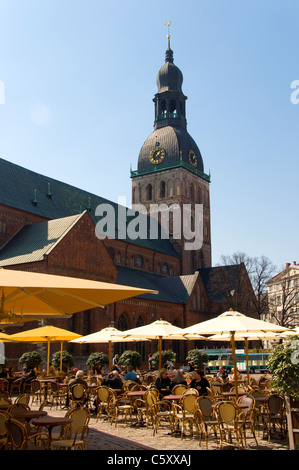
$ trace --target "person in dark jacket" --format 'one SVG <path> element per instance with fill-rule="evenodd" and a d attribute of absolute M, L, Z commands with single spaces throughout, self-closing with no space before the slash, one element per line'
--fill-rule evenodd
<path fill-rule="evenodd" d="M 163 395 L 168 394 L 169 394 L 172 387 L 172 382 L 170 378 L 168 377 L 168 373 L 167 369 L 163 368 L 159 371 L 159 372 L 158 376 L 155 382 L 155 385 L 158 389 Z"/>
<path fill-rule="evenodd" d="M 189 386 L 190 388 L 194 388 L 198 391 L 200 396 L 201 396 L 207 393 L 207 388 L 209 387 L 209 383 L 207 379 L 204 376 L 204 372 L 200 370 L 196 369 L 195 369 L 193 373 L 193 378 Z"/>

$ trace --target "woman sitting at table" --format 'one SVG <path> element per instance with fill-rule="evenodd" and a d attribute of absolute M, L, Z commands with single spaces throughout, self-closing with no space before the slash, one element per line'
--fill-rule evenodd
<path fill-rule="evenodd" d="M 207 379 L 204 376 L 204 372 L 200 370 L 196 369 L 195 369 L 193 373 L 193 377 L 194 377 L 189 386 L 190 388 L 194 388 L 198 391 L 200 396 L 201 396 L 207 393 L 207 387 L 209 387 L 209 383 Z"/>
<path fill-rule="evenodd" d="M 159 391 L 163 394 L 169 394 L 172 387 L 172 382 L 168 376 L 168 372 L 166 368 L 162 368 L 159 372 L 158 376 L 155 382 L 155 385 Z"/>
<path fill-rule="evenodd" d="M 179 369 L 176 373 L 176 374 L 172 381 L 172 386 L 174 387 L 176 385 L 187 385 L 187 382 L 182 371 L 180 370 Z"/>

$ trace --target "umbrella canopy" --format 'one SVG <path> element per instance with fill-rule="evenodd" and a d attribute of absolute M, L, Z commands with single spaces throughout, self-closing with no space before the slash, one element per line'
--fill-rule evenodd
<path fill-rule="evenodd" d="M 0 268 L 0 321 L 13 323 L 18 320 L 23 319 L 28 315 L 35 318 L 48 317 L 54 315 L 70 315 L 74 313 L 98 307 L 103 307 L 111 303 L 147 293 L 157 293 L 157 291 L 149 290 L 122 285 L 56 275 L 19 271 Z"/>
<path fill-rule="evenodd" d="M 47 374 L 49 373 L 50 353 L 50 342 L 61 342 L 60 368 L 62 371 L 62 346 L 64 341 L 69 341 L 73 339 L 79 338 L 81 335 L 75 333 L 67 330 L 52 326 L 48 325 L 46 326 L 37 328 L 30 330 L 25 331 L 10 335 L 10 340 L 16 340 L 20 342 L 28 342 L 41 343 L 45 342 L 48 344 L 47 365 Z"/>
<path fill-rule="evenodd" d="M 237 368 L 236 364 L 235 343 L 235 333 L 241 333 L 252 332 L 256 333 L 269 332 L 278 332 L 289 331 L 287 328 L 250 317 L 244 315 L 236 311 L 231 310 L 221 314 L 217 317 L 191 326 L 182 330 L 182 334 L 188 334 L 211 335 L 229 333 L 232 347 L 232 351 L 234 367 L 234 381 L 237 386 L 236 374 Z M 236 386 L 236 398 L 238 398 L 238 390 Z"/>
<path fill-rule="evenodd" d="M 131 337 L 127 338 L 122 338 L 118 336 L 114 336 L 117 334 L 121 334 L 121 331 L 113 327 L 109 326 L 99 331 L 70 341 L 70 342 L 75 343 L 109 343 L 109 370 L 111 370 L 112 362 L 112 343 L 124 342 L 128 342 L 149 341 L 145 338 L 137 338 Z"/>
<path fill-rule="evenodd" d="M 293 336 L 299 335 L 299 327 L 294 328 L 292 331 L 287 331 L 281 334 L 282 337 L 285 338 Z"/>
<path fill-rule="evenodd" d="M 160 319 L 150 324 L 124 331 L 117 335 L 127 339 L 130 337 L 156 339 L 158 340 L 159 360 L 159 369 L 161 369 L 162 343 L 163 339 L 179 340 L 206 339 L 197 335 L 196 336 L 188 335 L 184 336 L 180 333 L 184 330 L 162 319 Z"/>

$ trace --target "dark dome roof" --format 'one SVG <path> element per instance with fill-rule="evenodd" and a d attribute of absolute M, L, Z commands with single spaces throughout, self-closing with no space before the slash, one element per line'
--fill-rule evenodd
<path fill-rule="evenodd" d="M 183 75 L 181 71 L 173 62 L 173 52 L 169 47 L 166 52 L 165 64 L 161 67 L 158 73 L 156 81 L 158 89 L 158 93 L 161 93 L 165 91 L 173 91 L 182 92 Z"/>
<path fill-rule="evenodd" d="M 163 169 L 163 166 L 180 162 L 181 160 L 191 166 L 189 168 L 195 168 L 204 173 L 203 160 L 201 154 L 197 145 L 193 139 L 186 130 L 180 127 L 167 126 L 156 129 L 147 139 L 140 150 L 138 162 L 138 171 L 143 171 L 152 169 L 153 165 L 150 160 L 150 152 L 157 146 L 164 148 L 165 152 L 165 156 L 163 162 L 159 164 L 159 169 Z M 191 149 L 196 157 L 197 163 L 196 167 L 191 165 L 189 159 L 189 153 Z"/>

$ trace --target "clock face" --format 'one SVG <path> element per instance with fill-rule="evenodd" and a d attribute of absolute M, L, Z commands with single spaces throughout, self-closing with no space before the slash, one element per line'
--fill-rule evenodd
<path fill-rule="evenodd" d="M 195 154 L 193 150 L 190 150 L 189 153 L 189 161 L 191 165 L 195 167 L 196 165 L 197 167 L 197 159 Z"/>
<path fill-rule="evenodd" d="M 160 164 L 163 160 L 165 156 L 165 151 L 162 147 L 156 146 L 151 152 L 149 157 L 152 164 Z"/>

